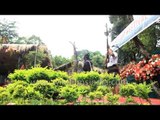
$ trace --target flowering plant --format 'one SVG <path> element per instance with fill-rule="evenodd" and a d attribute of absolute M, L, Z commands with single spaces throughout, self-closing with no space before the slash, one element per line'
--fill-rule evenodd
<path fill-rule="evenodd" d="M 129 76 L 130 75 L 134 75 L 135 79 L 135 80 L 140 81 L 140 80 L 144 81 L 149 79 L 153 79 L 153 77 L 158 75 L 159 73 L 160 75 L 160 54 L 155 54 L 157 55 L 152 55 L 152 57 L 148 60 L 144 59 L 140 61 L 138 61 L 140 62 L 136 64 L 132 62 L 125 66 L 121 69 L 120 74 L 121 78 L 123 79 Z"/>

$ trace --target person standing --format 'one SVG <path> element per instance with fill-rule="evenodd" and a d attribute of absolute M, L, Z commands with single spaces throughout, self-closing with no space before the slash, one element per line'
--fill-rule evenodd
<path fill-rule="evenodd" d="M 93 69 L 93 62 L 92 64 L 91 60 L 89 56 L 89 53 L 87 53 L 86 55 L 85 53 L 83 60 L 84 60 L 83 67 L 83 71 L 87 71 L 85 72 L 89 71 L 92 71 Z"/>
<path fill-rule="evenodd" d="M 117 74 L 120 74 L 118 64 L 118 55 L 115 51 L 114 53 L 113 51 L 109 46 L 107 53 L 105 61 L 106 67 L 109 74 L 113 73 L 115 77 Z M 119 84 L 117 83 L 113 83 L 115 84 L 113 90 L 113 94 L 118 94 L 119 92 Z"/>
<path fill-rule="evenodd" d="M 117 52 L 113 52 L 113 51 L 109 46 L 109 49 L 108 49 L 105 61 L 105 63 L 108 73 L 114 73 L 116 76 L 116 74 L 120 74 L 118 64 L 118 56 Z"/>

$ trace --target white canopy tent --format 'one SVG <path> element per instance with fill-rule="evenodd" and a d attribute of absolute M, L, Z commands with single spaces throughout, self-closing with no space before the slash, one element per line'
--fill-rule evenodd
<path fill-rule="evenodd" d="M 160 15 L 144 15 L 137 17 L 137 19 L 136 19 L 129 24 L 116 38 L 112 41 L 110 45 L 114 52 L 115 51 L 117 50 L 131 40 L 133 38 L 146 29 L 157 21 L 160 20 Z"/>

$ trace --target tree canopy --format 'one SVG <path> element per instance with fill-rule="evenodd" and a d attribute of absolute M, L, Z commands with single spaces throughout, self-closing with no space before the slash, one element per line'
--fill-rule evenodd
<path fill-rule="evenodd" d="M 160 34 L 160 27 L 158 23 L 155 23 L 138 35 L 137 37 L 139 40 L 140 43 L 141 41 L 143 46 L 144 44 L 144 49 L 149 53 L 151 53 L 157 49 L 156 45 Z M 134 40 L 132 40 L 130 41 L 121 47 L 118 51 L 119 57 L 118 62 L 123 65 L 128 63 L 133 60 L 138 61 L 142 58 L 144 57 L 144 53 L 143 55 L 139 48 L 140 47 L 137 47 Z M 133 16 L 129 15 L 110 15 L 109 18 L 111 24 L 113 24 L 112 28 L 111 29 L 111 39 L 114 40 L 127 26 L 131 23 Z"/>

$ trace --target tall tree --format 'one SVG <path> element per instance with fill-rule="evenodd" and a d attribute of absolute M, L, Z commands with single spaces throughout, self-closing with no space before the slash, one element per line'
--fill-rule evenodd
<path fill-rule="evenodd" d="M 24 59 L 26 66 L 25 64 L 26 68 L 30 68 L 34 66 L 35 67 L 37 65 L 41 65 L 43 62 L 47 57 L 47 55 L 43 53 L 43 52 L 39 50 L 36 54 L 36 51 L 29 51 L 29 53 L 25 55 L 24 54 Z M 36 60 L 35 58 L 36 55 Z"/>
<path fill-rule="evenodd" d="M 157 29 L 159 28 L 157 27 L 156 29 L 155 25 L 153 25 L 141 33 L 137 36 L 135 37 L 130 41 L 124 45 L 118 50 L 119 58 L 119 62 L 123 64 L 125 64 L 132 60 L 138 60 L 144 56 L 145 57 L 149 57 L 151 51 L 154 50 L 157 39 L 158 33 L 159 33 Z M 131 15 L 113 15 L 109 16 L 110 21 L 113 25 L 111 34 L 112 40 L 116 38 L 133 20 L 133 16 Z"/>
<path fill-rule="evenodd" d="M 111 32 L 111 40 L 113 40 L 127 27 L 130 23 L 130 21 L 128 20 L 126 15 L 110 15 L 109 18 L 111 24 L 113 25 L 110 32 Z M 123 64 L 121 65 L 128 63 L 128 61 L 129 61 L 133 58 L 130 56 L 133 56 L 134 52 L 133 54 L 133 50 L 135 52 L 137 52 L 137 50 L 135 46 L 135 45 L 130 42 L 128 42 L 128 43 L 121 47 L 118 51 L 118 55 L 119 55 L 118 59 L 119 63 Z"/>
<path fill-rule="evenodd" d="M 72 60 L 66 58 L 59 55 L 55 55 L 57 56 L 53 56 L 52 59 L 52 63 L 54 68 L 59 67 L 59 66 L 69 62 Z"/>
<path fill-rule="evenodd" d="M 154 24 L 145 30 L 140 34 L 139 33 L 138 38 L 140 38 L 140 39 L 144 45 L 146 50 L 150 53 L 152 53 L 157 49 L 157 45 L 156 47 L 158 40 L 158 39 L 160 36 L 160 28 L 159 30 L 160 24 L 154 23 L 156 24 Z"/>
<path fill-rule="evenodd" d="M 43 44 L 44 44 L 41 39 L 41 38 L 35 35 L 30 36 L 29 38 L 23 37 L 18 37 L 18 39 L 14 40 L 14 43 L 17 44 L 40 44 L 38 45 Z"/>
<path fill-rule="evenodd" d="M 93 64 L 95 67 L 104 68 L 104 61 L 105 57 L 98 51 L 94 51 L 96 52 L 93 52 L 93 57 L 91 54 L 91 57 Z"/>
<path fill-rule="evenodd" d="M 4 18 L 2 22 L 0 22 L 0 38 L 1 36 L 0 42 L 3 43 L 7 44 L 8 43 L 12 43 L 12 39 L 18 37 L 18 35 L 16 31 L 17 25 L 16 27 L 16 22 L 14 21 L 8 21 L 5 19 Z"/>
<path fill-rule="evenodd" d="M 33 35 L 27 39 L 26 44 L 44 44 L 40 38 L 40 37 Z"/>
<path fill-rule="evenodd" d="M 14 39 L 13 43 L 16 44 L 28 44 L 26 43 L 27 39 L 26 37 L 19 37 L 16 39 Z"/>
<path fill-rule="evenodd" d="M 139 36 L 135 36 L 133 39 L 134 42 L 137 48 L 139 48 L 139 50 L 145 57 L 149 58 L 149 54 L 146 50 L 144 45 L 138 37 Z M 133 15 L 127 15 L 127 17 L 130 23 L 134 20 L 133 17 Z"/>

